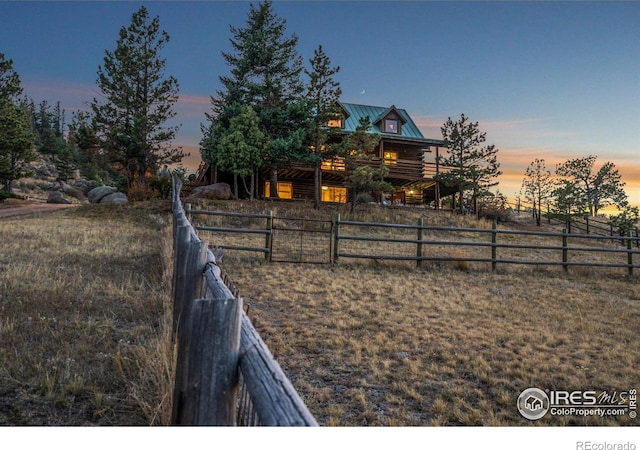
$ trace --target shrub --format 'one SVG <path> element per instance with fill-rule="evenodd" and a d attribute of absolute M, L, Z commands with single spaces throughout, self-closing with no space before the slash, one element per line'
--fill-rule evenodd
<path fill-rule="evenodd" d="M 9 193 L 4 191 L 0 191 L 0 202 L 2 202 L 7 199 L 10 198 L 19 198 L 18 196 L 12 193 Z"/>
<path fill-rule="evenodd" d="M 159 197 L 158 196 L 158 193 L 147 183 L 142 184 L 135 182 L 128 188 L 127 193 L 127 197 L 130 202 L 144 201 Z"/>

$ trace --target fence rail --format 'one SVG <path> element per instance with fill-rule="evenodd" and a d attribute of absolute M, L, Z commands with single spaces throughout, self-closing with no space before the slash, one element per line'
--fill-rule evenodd
<path fill-rule="evenodd" d="M 562 233 L 510 230 L 500 230 L 494 221 L 492 229 L 468 228 L 459 228 L 436 226 L 424 226 L 421 218 L 417 225 L 343 221 L 337 216 L 336 221 L 334 252 L 334 261 L 345 258 L 416 261 L 419 267 L 423 261 L 459 261 L 491 263 L 492 270 L 496 270 L 498 264 L 512 264 L 562 266 L 566 272 L 570 266 L 604 267 L 615 268 L 627 268 L 630 276 L 635 268 L 640 268 L 640 260 L 634 264 L 633 255 L 640 255 L 640 250 L 634 250 L 632 243 L 638 244 L 638 238 L 630 234 L 626 237 L 596 236 L 589 234 L 570 234 L 564 229 Z M 341 251 L 340 241 L 380 242 L 416 245 L 415 254 L 396 255 L 349 252 Z M 340 234 L 346 228 L 387 228 L 399 230 L 415 230 L 416 238 L 398 238 L 363 236 L 357 233 L 348 235 Z M 558 260 L 523 259 L 503 258 L 498 257 L 498 249 L 523 249 L 555 251 L 562 257 Z M 454 256 L 433 255 L 425 256 L 423 252 L 428 246 L 489 248 L 491 253 L 485 256 L 475 257 L 466 255 Z M 490 236 L 490 241 L 468 240 L 446 240 L 424 239 L 424 232 L 444 231 L 450 234 L 462 233 Z M 569 254 L 583 253 L 626 254 L 626 262 L 599 262 L 580 260 L 569 260 Z M 543 237 L 547 239 L 557 239 L 558 245 L 550 245 L 498 242 L 499 236 L 528 236 Z M 579 241 L 596 242 L 600 243 L 609 241 L 625 243 L 625 248 L 607 248 L 600 245 L 586 246 L 569 245 L 570 240 L 574 242 Z"/>
<path fill-rule="evenodd" d="M 343 220 L 337 215 L 327 233 L 331 234 L 332 245 L 328 247 L 333 254 L 324 262 L 336 262 L 343 258 L 402 261 L 415 261 L 419 268 L 425 261 L 438 262 L 455 261 L 491 264 L 491 269 L 495 271 L 498 265 L 517 265 L 560 266 L 566 271 L 571 267 L 626 268 L 629 274 L 640 267 L 640 238 L 631 233 L 627 236 L 612 236 L 571 233 L 565 229 L 561 232 L 514 230 L 498 229 L 496 224 L 490 229 L 424 225 L 424 220 L 420 219 L 417 224 L 404 224 L 350 221 Z M 270 214 L 251 214 L 189 210 L 192 215 L 203 214 L 241 218 L 265 219 L 265 227 L 250 229 L 243 227 L 213 227 L 199 226 L 195 228 L 223 233 L 263 233 L 266 237 L 265 247 L 238 246 L 226 246 L 224 248 L 263 252 L 268 261 L 277 236 L 273 225 L 274 217 Z M 365 252 L 362 248 L 344 248 L 348 242 L 368 244 L 385 243 L 401 247 L 412 246 L 414 250 L 398 254 L 391 251 L 383 252 L 383 245 L 375 249 L 376 253 Z M 547 252 L 545 258 L 521 256 L 516 257 L 505 254 L 512 250 Z M 405 233 L 405 237 L 377 236 L 373 233 L 362 233 L 363 229 L 388 230 L 392 232 Z M 474 255 L 467 254 L 453 255 L 447 254 L 446 248 L 464 248 L 477 250 Z M 618 261 L 595 261 L 587 255 L 619 255 L 623 257 Z M 518 236 L 528 236 L 534 239 L 545 239 L 544 243 L 508 242 Z M 440 232 L 446 233 L 446 238 L 440 240 L 432 236 Z M 474 239 L 461 237 L 461 234 L 471 235 Z"/>
<path fill-rule="evenodd" d="M 174 176 L 172 193 L 174 230 L 174 276 L 173 280 L 174 320 L 173 327 L 177 350 L 176 372 L 173 401 L 172 425 L 212 425 L 317 426 L 317 422 L 291 384 L 242 309 L 242 299 L 218 265 L 214 254 L 196 233 L 196 229 L 187 218 L 180 199 L 181 181 Z"/>

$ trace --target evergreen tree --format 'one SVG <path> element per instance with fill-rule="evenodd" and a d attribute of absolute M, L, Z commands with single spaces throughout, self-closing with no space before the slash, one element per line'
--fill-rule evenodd
<path fill-rule="evenodd" d="M 122 26 L 114 51 L 106 51 L 104 66 L 99 66 L 97 84 L 106 100 L 101 104 L 95 97 L 91 105 L 98 135 L 113 164 L 117 164 L 125 173 L 129 186 L 136 180 L 143 184 L 148 170 L 154 172 L 164 164 L 179 162 L 186 155 L 182 150 L 171 146 L 170 141 L 174 138 L 178 127 L 169 127 L 165 123 L 176 115 L 172 108 L 178 99 L 178 82 L 173 76 L 165 77 L 166 60 L 161 57 L 161 51 L 170 39 L 166 31 L 161 31 L 158 17 L 151 19 L 146 8 L 142 6 L 132 17 L 130 25 L 126 28 Z"/>
<path fill-rule="evenodd" d="M 588 211 L 588 201 L 583 191 L 575 182 L 566 180 L 560 180 L 553 192 L 552 214 L 558 219 L 566 222 L 569 230 L 572 217 L 583 215 Z"/>
<path fill-rule="evenodd" d="M 78 156 L 78 162 L 81 173 L 90 179 L 101 181 L 106 178 L 109 172 L 109 167 L 101 143 L 94 126 L 93 126 L 91 114 L 84 111 L 78 111 L 73 116 L 68 128 L 68 145 L 75 149 Z"/>
<path fill-rule="evenodd" d="M 554 181 L 549 170 L 547 170 L 544 159 L 540 159 L 536 158 L 526 169 L 525 177 L 522 184 L 522 189 L 524 197 L 533 203 L 534 214 L 537 226 L 541 226 L 541 218 L 542 202 L 549 199 L 553 193 L 554 185 Z"/>
<path fill-rule="evenodd" d="M 230 125 L 225 134 L 221 135 L 218 162 L 220 169 L 234 173 L 234 192 L 236 199 L 238 195 L 237 176 L 241 177 L 246 191 L 250 193 L 250 199 L 253 200 L 255 183 L 254 176 L 262 161 L 264 153 L 265 137 L 259 128 L 258 116 L 251 107 L 247 106 L 242 109 L 240 114 L 231 119 Z M 250 187 L 247 187 L 245 177 L 250 176 L 251 182 Z"/>
<path fill-rule="evenodd" d="M 13 68 L 13 61 L 5 59 L 4 54 L 0 53 L 0 183 L 6 192 L 12 193 L 12 182 L 29 174 L 28 163 L 36 159 L 36 155 L 33 149 L 34 145 L 34 135 L 32 129 L 31 115 L 27 104 L 17 100 L 22 91 L 19 76 Z"/>
<path fill-rule="evenodd" d="M 27 164 L 36 159 L 36 154 L 34 150 L 34 135 L 32 128 L 30 111 L 25 103 L 16 104 L 3 98 L 0 102 L 0 181 L 5 191 L 11 193 L 13 181 L 29 175 L 31 172 Z"/>
<path fill-rule="evenodd" d="M 381 137 L 378 133 L 372 133 L 370 118 L 366 116 L 361 118 L 354 132 L 349 134 L 340 144 L 331 149 L 329 154 L 335 161 L 344 163 L 344 171 L 337 172 L 344 176 L 344 184 L 349 190 L 351 209 L 353 213 L 359 194 L 373 192 L 382 194 L 395 191 L 390 183 L 384 181 L 384 177 L 388 174 L 388 168 L 383 164 L 377 169 L 362 164 L 362 161 L 371 159 Z"/>
<path fill-rule="evenodd" d="M 0 100 L 16 101 L 23 91 L 21 85 L 18 73 L 13 69 L 13 61 L 10 59 L 6 59 L 4 53 L 0 53 Z"/>
<path fill-rule="evenodd" d="M 468 190 L 472 191 L 473 212 L 478 213 L 477 200 L 482 195 L 491 187 L 495 186 L 499 183 L 495 179 L 502 173 L 499 169 L 500 164 L 496 161 L 498 149 L 493 145 L 481 146 L 486 140 L 486 133 L 481 131 L 477 122 L 471 122 L 463 113 L 458 121 L 454 121 L 449 117 L 441 129 L 445 146 L 447 150 L 447 156 L 438 156 L 439 165 L 448 167 L 448 171 L 439 174 L 436 179 L 448 186 L 454 186 L 458 188 L 459 198 L 459 205 L 462 209 L 464 191 Z"/>
<path fill-rule="evenodd" d="M 313 150 L 313 158 L 311 162 L 314 168 L 314 208 L 319 209 L 321 198 L 322 175 L 321 166 L 323 152 L 330 153 L 329 142 L 331 134 L 335 129 L 327 126 L 328 121 L 339 117 L 340 112 L 339 101 L 342 93 L 339 83 L 332 78 L 340 71 L 339 66 L 331 67 L 331 62 L 329 58 L 324 52 L 321 44 L 314 52 L 314 57 L 310 60 L 311 70 L 304 70 L 310 79 L 308 87 L 307 94 L 313 109 L 313 120 L 311 125 L 310 138 Z"/>
<path fill-rule="evenodd" d="M 309 114 L 308 104 L 302 97 L 304 87 L 301 81 L 302 59 L 297 52 L 298 36 L 285 37 L 286 21 L 274 14 L 271 0 L 267 0 L 256 6 L 251 4 L 245 28 L 230 26 L 232 52 L 222 52 L 223 56 L 230 69 L 230 74 L 219 78 L 224 88 L 212 100 L 212 112 L 206 115 L 211 124 L 203 129 L 204 137 L 201 143 L 202 159 L 214 165 L 217 161 L 217 154 L 221 136 L 229 126 L 231 118 L 239 114 L 243 106 L 251 106 L 259 117 L 259 127 L 266 137 L 264 160 L 271 169 L 271 197 L 277 197 L 277 170 L 301 157 Z"/>
<path fill-rule="evenodd" d="M 597 156 L 590 155 L 586 157 L 571 159 L 560 165 L 556 169 L 556 174 L 575 184 L 577 188 L 581 190 L 586 200 L 589 214 L 594 216 L 598 214 L 599 210 L 610 205 L 615 205 L 619 208 L 623 207 L 627 201 L 627 197 L 624 191 L 624 184 L 621 180 L 621 176 L 613 163 L 607 162 L 596 172 L 594 167 Z"/>

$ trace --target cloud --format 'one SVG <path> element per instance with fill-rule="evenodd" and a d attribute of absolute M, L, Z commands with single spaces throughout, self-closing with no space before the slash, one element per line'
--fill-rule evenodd
<path fill-rule="evenodd" d="M 191 95 L 185 94 L 186 95 L 181 94 L 175 107 L 175 110 L 179 119 L 192 119 L 197 118 L 201 120 L 201 122 L 205 122 L 205 113 L 211 111 L 211 100 L 210 96 Z"/>
<path fill-rule="evenodd" d="M 46 100 L 52 105 L 59 101 L 63 109 L 75 111 L 88 109 L 88 104 L 95 97 L 99 97 L 100 93 L 96 85 L 83 83 L 76 83 L 58 80 L 29 80 L 22 83 L 24 93 L 27 97 L 31 98 L 37 103 Z"/>

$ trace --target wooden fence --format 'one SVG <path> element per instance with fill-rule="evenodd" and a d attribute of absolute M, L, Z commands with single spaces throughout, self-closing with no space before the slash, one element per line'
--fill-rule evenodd
<path fill-rule="evenodd" d="M 612 268 L 624 268 L 632 275 L 634 269 L 640 268 L 640 239 L 631 233 L 627 236 L 612 236 L 570 233 L 566 230 L 559 232 L 525 231 L 499 229 L 495 223 L 491 229 L 426 226 L 422 218 L 417 224 L 403 224 L 345 221 L 337 214 L 331 229 L 333 242 L 331 258 L 327 262 L 336 262 L 343 258 L 409 261 L 415 261 L 419 268 L 425 261 L 440 262 L 453 261 L 483 263 L 490 264 L 493 271 L 500 265 L 518 265 L 561 266 L 565 272 L 573 266 Z M 265 247 L 232 245 L 228 247 L 221 241 L 225 248 L 264 253 L 265 259 L 269 260 L 269 253 L 274 244 L 273 217 L 270 212 L 266 214 L 248 214 L 198 210 L 189 210 L 190 215 L 209 214 L 220 216 L 263 219 L 264 225 L 256 228 L 196 226 L 197 229 L 223 233 L 265 234 Z M 391 236 L 373 232 L 382 229 L 390 230 Z M 373 248 L 373 252 L 363 249 L 368 244 Z M 609 256 L 606 261 L 597 261 L 596 256 L 603 258 Z M 402 254 L 394 251 L 401 247 L 405 250 Z M 362 245 L 349 247 L 348 243 L 359 243 Z M 508 256 L 516 250 L 519 257 Z M 461 253 L 460 248 L 469 250 Z"/>
<path fill-rule="evenodd" d="M 172 417 L 172 425 L 212 425 L 227 426 L 242 425 L 283 426 L 318 426 L 316 421 L 303 402 L 242 309 L 242 298 L 216 263 L 216 257 L 207 244 L 200 239 L 185 214 L 180 198 L 181 182 L 174 176 L 172 193 L 174 230 L 174 269 L 173 288 L 174 310 L 174 337 L 177 350 L 177 356 Z"/>
<path fill-rule="evenodd" d="M 563 226 L 570 234 L 575 232 L 578 233 L 613 237 L 620 236 L 619 232 L 614 227 L 611 222 L 601 217 L 593 217 L 586 215 L 582 216 L 578 215 L 571 216 L 564 220 L 556 219 L 549 211 L 543 211 L 541 220 L 543 219 L 549 224 L 553 224 Z M 533 206 L 522 201 L 520 204 L 509 203 L 513 211 L 516 211 L 519 215 L 521 211 L 533 215 L 534 211 Z M 640 227 L 636 226 L 631 230 L 631 235 L 636 238 L 636 247 L 640 247 Z"/>
<path fill-rule="evenodd" d="M 499 264 L 515 264 L 553 266 L 561 266 L 565 272 L 572 266 L 626 268 L 630 276 L 635 268 L 640 268 L 640 262 L 638 258 L 633 262 L 634 255 L 640 255 L 640 250 L 633 249 L 633 242 L 637 244 L 638 238 L 631 235 L 624 237 L 599 236 L 580 234 L 571 234 L 564 230 L 560 233 L 554 232 L 521 231 L 513 230 L 500 230 L 494 221 L 492 229 L 470 228 L 459 228 L 436 226 L 425 226 L 422 219 L 415 225 L 343 221 L 337 216 L 336 221 L 334 252 L 334 261 L 344 258 L 361 258 L 381 260 L 401 260 L 416 261 L 417 266 L 421 266 L 423 261 L 456 261 L 490 263 L 494 272 Z M 349 252 L 341 251 L 341 241 L 352 241 L 403 244 L 415 245 L 415 254 L 396 255 Z M 386 228 L 398 230 L 414 230 L 415 238 L 399 238 L 364 236 L 360 233 L 344 234 L 345 229 L 362 229 L 364 226 L 368 229 L 377 228 Z M 520 259 L 504 258 L 499 255 L 499 249 L 538 250 L 555 252 L 557 259 Z M 470 257 L 467 253 L 456 256 L 443 256 L 443 252 L 439 254 L 424 255 L 429 246 L 435 246 L 439 249 L 448 247 L 486 249 L 485 256 Z M 509 236 L 527 236 L 545 238 L 546 242 L 555 240 L 557 245 L 549 245 L 501 242 L 501 238 Z M 572 254 L 583 256 L 597 254 L 619 254 L 625 256 L 618 262 L 596 262 L 591 259 L 571 259 Z M 462 233 L 477 238 L 465 240 L 457 239 L 446 240 L 425 239 L 425 232 L 444 231 L 449 237 Z M 608 241 L 616 243 L 622 242 L 623 246 L 603 246 L 602 243 Z M 596 245 L 589 246 L 585 243 L 592 243 Z"/>

